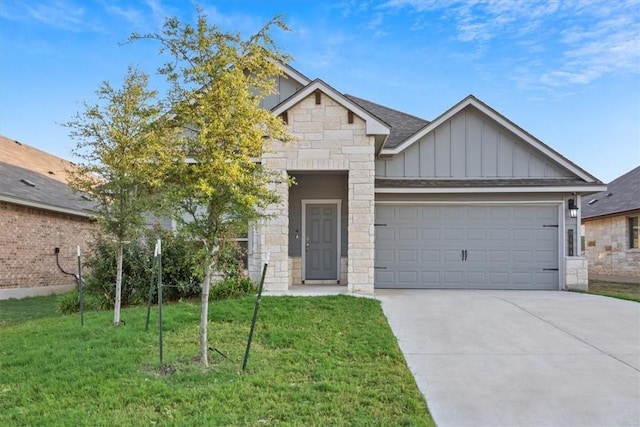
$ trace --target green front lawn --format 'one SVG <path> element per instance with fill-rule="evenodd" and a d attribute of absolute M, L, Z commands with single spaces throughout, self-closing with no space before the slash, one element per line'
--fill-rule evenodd
<path fill-rule="evenodd" d="M 30 320 L 55 316 L 60 316 L 57 312 L 57 303 L 58 295 L 45 296 L 28 298 L 18 300 L 14 299 L 6 300 L 0 300 L 0 328 L 23 322 Z"/>
<path fill-rule="evenodd" d="M 640 283 L 619 283 L 590 280 L 589 283 L 589 293 L 612 297 L 634 301 L 640 302 Z"/>
<path fill-rule="evenodd" d="M 35 320 L 11 320 L 6 307 L 19 312 L 14 302 L 0 302 L 3 325 L 0 329 L 0 425 L 89 425 L 93 426 L 158 425 L 208 426 L 219 425 L 433 425 L 422 396 L 417 388 L 377 300 L 344 296 L 326 297 L 263 297 L 247 373 L 240 373 L 255 298 L 210 303 L 209 345 L 227 354 L 229 361 L 211 350 L 211 366 L 206 372 L 197 365 L 199 306 L 194 303 L 179 303 L 164 307 L 165 331 L 165 364 L 160 365 L 158 358 L 156 308 L 149 333 L 144 331 L 146 308 L 123 309 L 124 326 L 112 328 L 112 312 L 86 312 L 84 328 L 79 325 L 79 316 L 48 315 Z M 23 299 L 24 310 L 32 310 L 34 303 Z"/>

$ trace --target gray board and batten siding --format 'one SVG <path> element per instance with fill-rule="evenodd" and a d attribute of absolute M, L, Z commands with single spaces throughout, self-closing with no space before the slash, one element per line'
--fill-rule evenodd
<path fill-rule="evenodd" d="M 575 176 L 560 165 L 553 163 L 532 147 L 472 106 L 468 106 L 401 152 L 392 156 L 381 156 L 376 161 L 376 177 L 393 178 L 442 178 L 465 179 L 492 178 L 562 178 Z"/>

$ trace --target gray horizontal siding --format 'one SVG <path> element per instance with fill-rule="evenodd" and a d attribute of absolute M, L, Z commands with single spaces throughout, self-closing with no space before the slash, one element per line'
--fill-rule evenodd
<path fill-rule="evenodd" d="M 429 133 L 402 152 L 390 158 L 381 158 L 376 160 L 376 177 L 397 178 L 454 178 L 458 179 L 471 178 L 555 178 L 572 176 L 568 171 L 552 162 L 544 159 L 543 155 L 521 140 L 472 107 L 468 107 Z"/>

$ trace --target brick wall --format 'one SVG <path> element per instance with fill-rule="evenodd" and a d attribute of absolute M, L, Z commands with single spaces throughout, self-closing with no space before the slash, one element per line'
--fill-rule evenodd
<path fill-rule="evenodd" d="M 76 284 L 74 278 L 64 274 L 57 268 L 54 247 L 60 248 L 59 260 L 62 267 L 68 272 L 77 273 L 77 246 L 80 245 L 82 252 L 86 253 L 92 240 L 93 233 L 96 229 L 94 222 L 86 218 L 0 202 L 0 289 Z"/>
<path fill-rule="evenodd" d="M 614 217 L 585 221 L 585 255 L 588 260 L 589 274 L 595 275 L 640 277 L 640 249 L 629 249 L 628 216 L 621 215 Z"/>

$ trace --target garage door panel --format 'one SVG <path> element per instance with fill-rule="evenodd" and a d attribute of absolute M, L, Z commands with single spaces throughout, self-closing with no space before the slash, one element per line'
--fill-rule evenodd
<path fill-rule="evenodd" d="M 465 211 L 464 213 L 464 208 L 460 206 L 448 206 L 444 207 L 444 217 L 450 220 L 460 220 L 464 217 Z"/>
<path fill-rule="evenodd" d="M 466 236 L 467 240 L 472 241 L 476 240 L 479 241 L 485 241 L 486 239 L 486 229 L 482 228 L 471 228 L 466 230 Z"/>
<path fill-rule="evenodd" d="M 381 287 L 395 287 L 395 272 L 391 271 L 381 270 L 376 270 L 374 276 L 375 284 Z"/>
<path fill-rule="evenodd" d="M 421 231 L 421 236 L 422 240 L 426 240 L 439 241 L 441 237 L 441 230 L 438 228 L 422 228 Z"/>
<path fill-rule="evenodd" d="M 398 230 L 398 239 L 402 240 L 403 241 L 418 240 L 418 232 L 417 228 L 409 227 L 403 227 Z"/>
<path fill-rule="evenodd" d="M 464 236 L 464 230 L 456 227 L 457 228 L 445 228 L 444 231 L 444 240 L 448 242 L 461 241 L 463 240 Z"/>
<path fill-rule="evenodd" d="M 397 257 L 398 262 L 403 262 L 416 263 L 418 260 L 418 251 L 415 249 L 400 249 L 402 250 L 398 250 L 398 259 Z"/>
<path fill-rule="evenodd" d="M 432 249 L 428 250 L 422 250 L 421 253 L 421 261 L 424 263 L 435 262 L 439 262 L 440 260 L 440 250 L 435 249 Z"/>
<path fill-rule="evenodd" d="M 490 283 L 495 284 L 493 285 L 504 287 L 504 288 L 508 287 L 510 280 L 510 276 L 508 271 L 489 271 L 489 279 Z"/>
<path fill-rule="evenodd" d="M 481 271 L 470 271 L 466 273 L 466 283 L 472 286 L 483 286 L 486 282 L 486 276 L 485 272 Z"/>
<path fill-rule="evenodd" d="M 382 240 L 395 241 L 396 239 L 396 230 L 390 227 L 376 227 L 376 236 L 375 234 L 376 241 L 380 240 L 381 242 Z"/>
<path fill-rule="evenodd" d="M 539 263 L 547 263 L 552 264 L 557 262 L 557 252 L 552 250 L 538 250 L 536 251 L 535 252 L 535 260 Z"/>
<path fill-rule="evenodd" d="M 530 250 L 516 250 L 512 252 L 511 251 L 512 257 L 512 262 L 517 263 L 530 263 L 534 256 L 534 251 Z"/>
<path fill-rule="evenodd" d="M 558 206 L 501 205 L 489 206 L 446 205 L 430 206 L 385 205 L 376 207 L 376 282 L 375 287 L 426 288 L 513 289 L 558 289 L 558 246 Z"/>
<path fill-rule="evenodd" d="M 444 280 L 443 281 L 445 285 L 447 284 L 460 285 L 464 283 L 464 273 L 460 271 L 445 271 L 443 276 Z"/>
<path fill-rule="evenodd" d="M 470 264 L 477 263 L 485 263 L 486 261 L 487 256 L 487 252 L 483 250 L 467 250 L 465 257 L 465 263 L 469 264 L 469 267 L 473 268 L 474 266 Z"/>
<path fill-rule="evenodd" d="M 420 217 L 424 220 L 428 219 L 432 220 L 436 220 L 442 218 L 443 216 L 442 208 L 438 206 L 424 206 L 420 208 Z"/>
<path fill-rule="evenodd" d="M 441 278 L 440 271 L 421 271 L 421 280 L 420 284 L 424 286 L 431 286 L 435 287 L 440 284 Z"/>
<path fill-rule="evenodd" d="M 417 271 L 399 271 L 397 276 L 399 284 L 410 284 L 417 283 L 418 281 L 418 276 Z"/>
<path fill-rule="evenodd" d="M 489 253 L 489 262 L 494 263 L 502 263 L 509 262 L 510 258 L 510 252 L 505 250 L 490 250 Z"/>
<path fill-rule="evenodd" d="M 541 241 L 557 241 L 557 232 L 558 234 L 557 228 L 554 228 L 549 227 L 541 229 L 535 230 L 535 236 L 536 240 Z"/>
<path fill-rule="evenodd" d="M 443 251 L 444 255 L 444 260 L 445 262 L 454 263 L 461 262 L 462 260 L 462 251 L 461 249 L 459 250 L 445 250 Z"/>
<path fill-rule="evenodd" d="M 401 220 L 415 220 L 419 218 L 419 207 L 406 207 L 406 208 L 398 211 L 397 217 Z"/>

